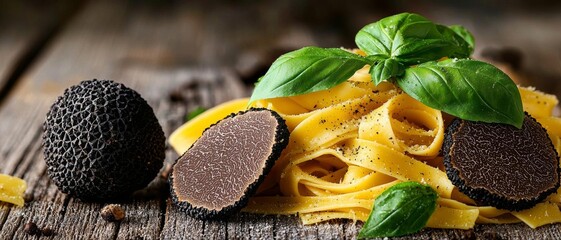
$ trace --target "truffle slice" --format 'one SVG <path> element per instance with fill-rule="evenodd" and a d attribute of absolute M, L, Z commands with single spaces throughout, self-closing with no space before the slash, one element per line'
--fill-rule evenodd
<path fill-rule="evenodd" d="M 288 143 L 289 131 L 284 121 L 276 112 L 265 109 L 250 109 L 250 110 L 231 115 L 205 130 L 202 136 L 175 163 L 170 175 L 171 195 L 174 202 L 183 210 L 191 216 L 200 219 L 206 219 L 221 218 L 239 210 L 245 206 L 250 195 L 254 194 L 258 186 L 272 167 L 274 163 Z"/>
<path fill-rule="evenodd" d="M 559 173 L 559 157 L 545 129 L 533 118 L 526 113 L 522 128 L 518 129 L 510 125 L 475 122 L 458 119 L 454 120 L 447 130 L 443 147 L 444 161 L 448 177 L 459 190 L 481 204 L 494 206 L 498 208 L 517 211 L 530 208 L 544 199 L 550 194 L 556 191 L 560 184 Z"/>

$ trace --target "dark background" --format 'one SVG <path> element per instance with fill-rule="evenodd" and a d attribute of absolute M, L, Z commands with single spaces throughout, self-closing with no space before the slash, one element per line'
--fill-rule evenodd
<path fill-rule="evenodd" d="M 142 61 L 148 65 L 176 67 L 207 66 L 233 67 L 244 82 L 251 84 L 261 75 L 275 58 L 285 52 L 309 45 L 354 48 L 354 36 L 360 28 L 383 17 L 402 12 L 415 12 L 445 25 L 460 24 L 472 31 L 476 38 L 476 50 L 474 57 L 506 64 L 518 74 L 523 84 L 533 85 L 550 93 L 561 94 L 561 88 L 558 83 L 561 79 L 561 2 L 551 0 L 516 1 L 480 0 L 447 1 L 443 0 L 431 1 L 397 0 L 385 1 L 359 0 L 355 1 L 313 0 L 266 1 L 248 0 L 198 1 L 160 0 L 131 0 L 125 2 L 130 12 L 147 11 L 156 25 L 163 19 L 181 16 L 184 27 L 176 25 L 177 31 L 189 31 L 187 36 L 174 40 L 176 44 L 170 45 L 158 60 L 142 54 L 132 57 L 132 61 Z M 0 7 L 0 37 L 7 38 L 20 34 L 27 34 L 35 36 L 27 52 L 22 53 L 24 59 L 10 73 L 11 82 L 17 81 L 18 74 L 31 64 L 66 25 L 87 5 L 87 1 L 47 1 L 35 0 L 13 1 L 1 0 Z M 174 36 L 156 35 L 147 41 L 156 43 Z M 0 61 L 0 66 L 16 63 Z M 103 31 L 99 29 L 84 29 L 84 31 Z M 101 11 L 99 21 L 104 21 Z"/>

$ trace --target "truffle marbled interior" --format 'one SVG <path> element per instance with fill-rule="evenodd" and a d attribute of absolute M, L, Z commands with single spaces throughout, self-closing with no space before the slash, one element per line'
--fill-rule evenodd
<path fill-rule="evenodd" d="M 200 207 L 212 210 L 219 210 L 236 202 L 243 196 L 247 187 L 259 178 L 262 174 L 267 160 L 272 151 L 275 140 L 275 134 L 278 123 L 274 116 L 268 111 L 250 111 L 244 114 L 222 120 L 219 124 L 207 130 L 188 152 L 180 158 L 174 167 L 173 172 L 174 190 L 179 200 L 188 202 L 195 207 Z"/>
<path fill-rule="evenodd" d="M 445 153 L 445 163 L 449 177 L 460 190 L 480 202 L 502 208 L 517 210 L 530 207 L 546 196 L 559 186 L 559 160 L 555 149 L 547 133 L 538 122 L 530 116 L 526 116 L 521 130 L 508 125 L 474 122 L 456 119 L 450 126 L 443 149 Z"/>

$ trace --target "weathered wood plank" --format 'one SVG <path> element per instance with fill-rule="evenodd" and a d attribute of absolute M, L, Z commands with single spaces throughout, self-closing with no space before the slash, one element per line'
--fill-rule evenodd
<path fill-rule="evenodd" d="M 4 36 L 0 40 L 0 56 L 2 56 L 0 59 L 0 90 L 5 88 L 8 83 L 8 80 L 11 74 L 15 67 L 14 65 L 17 61 L 17 59 L 21 57 L 29 46 L 30 46 L 33 39 L 37 33 L 38 29 L 27 31 L 17 31 L 12 27 L 8 27 L 0 25 L 0 36 Z"/>
<path fill-rule="evenodd" d="M 275 231 L 274 227 L 275 221 L 275 216 L 261 216 L 258 218 L 242 213 L 232 218 L 228 221 L 227 230 L 227 236 L 231 239 L 242 239 L 250 237 L 257 239 L 275 239 Z"/>
<path fill-rule="evenodd" d="M 13 1 L 0 3 L 0 37 L 0 68 L 0 104 L 16 83 L 21 75 L 30 67 L 37 56 L 40 55 L 52 38 L 56 35 L 58 31 L 64 28 L 65 24 L 75 12 L 77 12 L 83 1 L 71 1 L 67 0 L 52 2 L 45 4 L 37 4 L 37 2 L 24 0 L 22 1 Z"/>
<path fill-rule="evenodd" d="M 40 226 L 51 227 L 58 225 L 62 215 L 64 215 L 65 207 L 65 200 L 67 197 L 59 192 L 49 181 L 45 171 L 46 167 L 42 158 L 40 146 L 40 141 L 37 137 L 30 145 L 29 153 L 21 162 L 27 167 L 18 168 L 14 175 L 23 177 L 28 184 L 28 189 L 26 193 L 31 201 L 27 202 L 24 208 L 4 206 L 9 214 L 5 220 L 0 231 L 0 236 L 13 236 L 10 238 L 21 239 L 28 237 L 23 233 L 22 228 L 25 223 L 33 221 Z M 36 131 L 40 129 L 36 127 L 32 129 Z"/>

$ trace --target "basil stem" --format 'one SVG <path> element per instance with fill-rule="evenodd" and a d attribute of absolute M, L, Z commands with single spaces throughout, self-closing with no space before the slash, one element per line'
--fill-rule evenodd
<path fill-rule="evenodd" d="M 390 58 L 391 59 L 386 59 L 378 63 L 370 68 L 370 72 L 372 80 L 373 81 L 375 85 L 377 85 L 383 81 L 400 75 L 403 74 L 404 70 L 404 66 L 402 64 L 395 60 Z"/>

